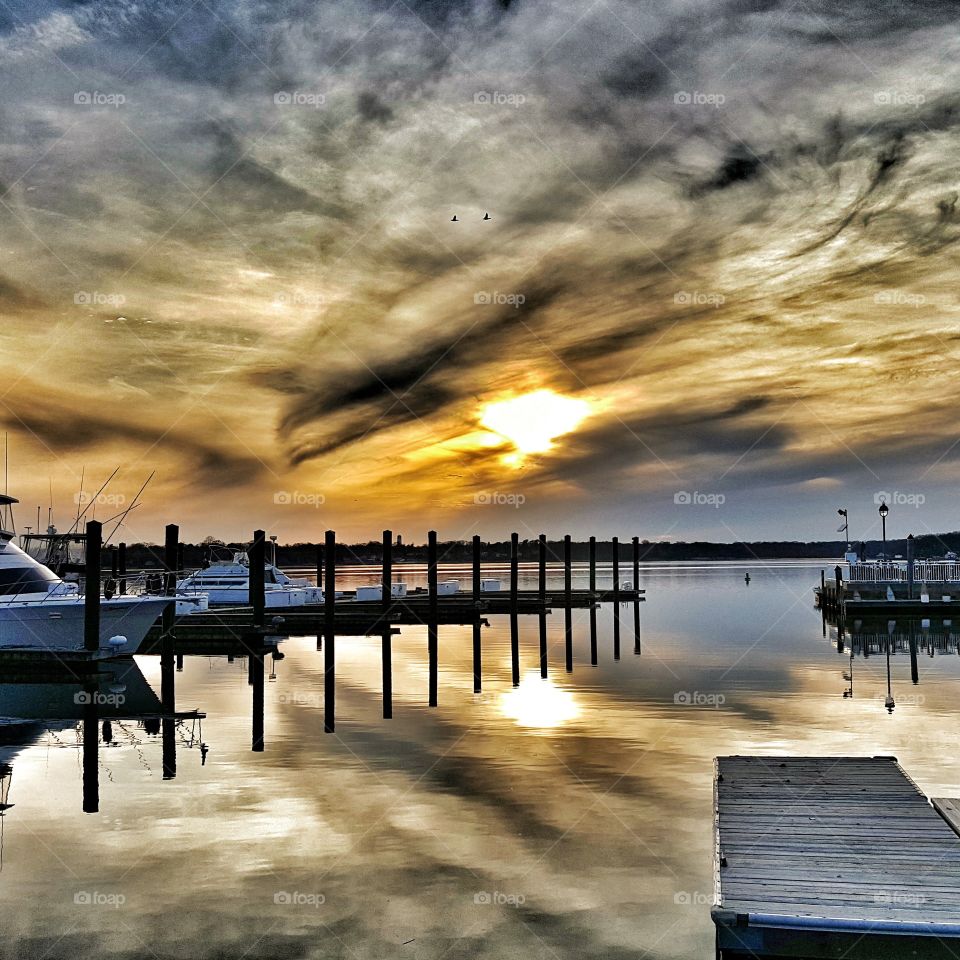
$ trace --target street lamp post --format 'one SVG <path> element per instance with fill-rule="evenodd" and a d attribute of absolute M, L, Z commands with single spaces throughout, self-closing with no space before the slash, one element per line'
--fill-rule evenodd
<path fill-rule="evenodd" d="M 889 512 L 889 509 L 885 502 L 882 500 L 878 510 L 882 523 L 882 530 L 883 552 L 884 559 L 886 559 L 886 519 Z"/>

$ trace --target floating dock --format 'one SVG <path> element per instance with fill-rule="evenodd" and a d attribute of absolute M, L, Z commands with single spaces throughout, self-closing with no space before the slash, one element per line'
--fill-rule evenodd
<path fill-rule="evenodd" d="M 957 801 L 936 800 L 936 810 L 892 757 L 793 757 L 718 757 L 715 770 L 716 904 L 711 913 L 716 927 L 718 957 L 839 958 L 846 960 L 891 960 L 912 957 L 934 960 L 960 957 L 960 836 L 955 833 Z"/>
<path fill-rule="evenodd" d="M 960 612 L 960 564 L 955 562 L 911 561 L 905 565 L 874 563 L 849 564 L 848 577 L 844 580 L 842 567 L 837 565 L 828 579 L 827 570 L 822 570 L 820 585 L 814 588 L 817 607 L 829 616 L 911 616 L 950 615 Z"/>

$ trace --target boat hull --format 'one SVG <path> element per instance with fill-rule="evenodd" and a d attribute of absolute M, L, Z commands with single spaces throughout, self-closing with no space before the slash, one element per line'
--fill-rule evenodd
<path fill-rule="evenodd" d="M 16 651 L 62 653 L 84 653 L 84 632 L 85 606 L 82 599 L 71 597 L 45 602 L 15 602 L 0 606 L 0 651 Z M 135 654 L 149 630 L 172 601 L 165 598 L 124 597 L 101 601 L 98 659 Z M 127 640 L 122 646 L 109 643 L 113 637 L 123 637 Z"/>
<path fill-rule="evenodd" d="M 275 589 L 265 589 L 265 604 L 267 608 L 298 607 L 322 602 L 322 591 L 315 587 L 282 587 Z M 196 588 L 198 593 L 207 594 L 210 606 L 245 606 L 249 604 L 249 587 L 244 584 L 226 587 L 201 585 Z M 181 584 L 177 592 L 182 596 L 195 595 L 192 586 Z"/>

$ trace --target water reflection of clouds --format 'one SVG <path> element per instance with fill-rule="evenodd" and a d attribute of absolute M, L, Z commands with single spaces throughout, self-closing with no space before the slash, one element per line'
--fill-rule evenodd
<path fill-rule="evenodd" d="M 725 599 L 688 581 L 659 585 L 643 612 L 644 652 L 611 662 L 609 618 L 600 618 L 601 667 L 585 665 L 584 621 L 578 617 L 575 674 L 562 672 L 562 620 L 551 621 L 551 678 L 545 685 L 537 673 L 536 627 L 522 627 L 523 694 L 547 689 L 580 712 L 551 726 L 523 726 L 502 708 L 511 700 L 508 630 L 498 617 L 484 634 L 484 693 L 473 695 L 469 629 L 440 627 L 440 707 L 427 709 L 426 630 L 410 629 L 395 640 L 395 720 L 381 720 L 379 638 L 341 638 L 338 643 L 338 732 L 333 738 L 322 733 L 322 663 L 313 638 L 291 639 L 266 697 L 266 753 L 250 754 L 250 691 L 244 663 L 188 658 L 178 681 L 178 704 L 206 708 L 205 735 L 213 747 L 206 768 L 182 756 L 176 782 L 161 783 L 158 746 L 113 749 L 99 818 L 79 818 L 79 770 L 73 751 L 30 747 L 17 760 L 0 908 L 21 957 L 53 948 L 49 930 L 67 931 L 71 956 L 167 957 L 181 951 L 297 957 L 321 949 L 365 958 L 396 954 L 404 944 L 433 955 L 625 958 L 646 950 L 653 960 L 711 956 L 712 929 L 706 904 L 712 892 L 712 758 L 725 753 L 895 753 L 922 785 L 956 783 L 960 762 L 947 742 L 955 714 L 950 698 L 959 658 L 936 657 L 937 683 L 920 684 L 928 699 L 887 716 L 880 700 L 842 699 L 844 658 L 820 634 L 820 621 L 809 605 L 794 606 L 794 593 L 817 579 L 813 568 L 795 573 L 789 589 L 770 582 L 756 608 L 781 619 L 769 642 L 754 645 L 767 626 L 733 591 Z M 88 886 L 107 892 L 119 887 L 129 900 L 119 913 L 76 913 L 72 893 Z M 674 703 L 674 691 L 726 694 L 717 706 Z M 277 893 L 323 895 L 323 904 L 275 903 Z M 865 689 L 882 678 L 859 659 Z M 909 681 L 908 661 L 901 657 L 897 683 Z M 495 892 L 515 902 L 477 902 Z M 155 661 L 144 657 L 144 672 L 153 682 Z"/>

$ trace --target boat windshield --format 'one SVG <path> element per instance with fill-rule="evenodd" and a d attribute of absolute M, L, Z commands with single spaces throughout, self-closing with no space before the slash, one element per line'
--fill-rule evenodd
<path fill-rule="evenodd" d="M 46 593 L 55 585 L 60 582 L 58 577 L 45 567 L 29 558 L 23 557 L 19 566 L 0 568 L 0 596 L 35 593 Z"/>

